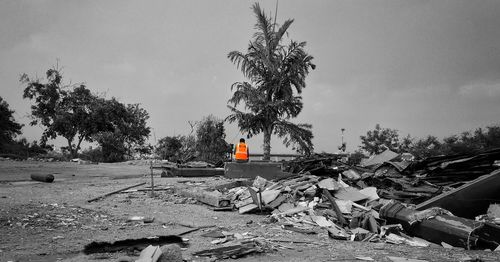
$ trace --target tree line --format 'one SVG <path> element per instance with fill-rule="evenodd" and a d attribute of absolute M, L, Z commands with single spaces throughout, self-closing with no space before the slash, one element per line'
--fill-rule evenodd
<path fill-rule="evenodd" d="M 472 154 L 496 148 L 500 148 L 500 126 L 496 125 L 491 125 L 484 128 L 477 128 L 472 131 L 465 131 L 458 134 L 447 136 L 442 139 L 437 138 L 436 136 L 430 135 L 423 138 L 412 138 L 409 134 L 401 138 L 398 129 L 384 128 L 377 124 L 374 129 L 367 132 L 366 135 L 360 136 L 361 142 L 359 154 L 378 154 L 388 149 L 397 153 L 410 153 L 419 159 L 441 155 L 468 154 Z"/>
<path fill-rule="evenodd" d="M 66 84 L 63 80 L 63 76 L 59 68 L 55 67 L 46 71 L 45 78 L 30 77 L 25 73 L 21 75 L 20 81 L 24 87 L 23 98 L 31 101 L 30 125 L 39 125 L 44 129 L 39 143 L 34 143 L 26 146 L 25 139 L 15 141 L 14 136 L 21 134 L 22 125 L 16 122 L 12 115 L 13 111 L 8 109 L 8 105 L 4 100 L 1 104 L 2 124 L 1 153 L 8 154 L 20 154 L 24 152 L 20 146 L 28 147 L 28 154 L 35 149 L 39 151 L 33 153 L 47 152 L 53 149 L 46 141 L 60 137 L 66 139 L 66 146 L 60 148 L 72 158 L 78 157 L 81 150 L 82 142 L 95 142 L 100 146 L 92 151 L 101 156 L 99 162 L 112 162 L 121 161 L 135 153 L 142 150 L 151 131 L 147 124 L 149 115 L 145 109 L 141 108 L 139 104 L 124 104 L 113 97 L 109 99 L 92 93 L 84 84 Z"/>

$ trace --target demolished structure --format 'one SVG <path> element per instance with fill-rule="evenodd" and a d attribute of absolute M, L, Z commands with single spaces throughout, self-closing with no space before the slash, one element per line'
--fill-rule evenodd
<path fill-rule="evenodd" d="M 283 163 L 280 172 L 272 172 L 263 167 L 265 163 L 249 163 L 240 165 L 227 162 L 224 175 L 229 178 L 245 178 L 204 191 L 193 189 L 202 196 L 194 197 L 220 211 L 236 210 L 241 214 L 252 212 L 269 213 L 269 222 L 280 224 L 283 229 L 307 234 L 314 234 L 321 230 L 326 230 L 331 238 L 354 241 L 381 242 L 419 246 L 437 245 L 470 249 L 496 249 L 500 243 L 500 220 L 497 203 L 500 203 L 500 193 L 496 189 L 500 182 L 500 170 L 497 164 L 500 159 L 500 148 L 473 155 L 461 155 L 434 157 L 419 161 L 414 161 L 407 155 L 400 155 L 393 152 L 384 152 L 358 166 L 352 166 L 342 161 L 343 155 L 327 154 L 318 154 L 307 157 L 302 157 Z M 278 163 L 268 163 L 275 168 Z M 206 201 L 207 196 L 216 200 Z"/>

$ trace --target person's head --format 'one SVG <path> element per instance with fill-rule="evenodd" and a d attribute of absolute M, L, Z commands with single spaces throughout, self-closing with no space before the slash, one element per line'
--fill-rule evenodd
<path fill-rule="evenodd" d="M 245 143 L 245 139 L 244 138 L 240 138 L 239 142 L 241 143 Z"/>

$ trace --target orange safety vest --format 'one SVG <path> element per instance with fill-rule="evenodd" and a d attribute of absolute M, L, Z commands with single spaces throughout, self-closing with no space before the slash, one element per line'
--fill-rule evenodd
<path fill-rule="evenodd" d="M 238 160 L 248 160 L 247 147 L 248 146 L 244 143 L 240 143 L 236 145 L 235 159 Z"/>

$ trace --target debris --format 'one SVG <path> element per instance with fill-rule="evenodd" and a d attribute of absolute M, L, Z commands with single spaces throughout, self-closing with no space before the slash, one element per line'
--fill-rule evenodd
<path fill-rule="evenodd" d="M 331 228 L 327 228 L 328 233 L 329 237 L 334 238 L 332 239 L 344 240 L 348 240 L 349 238 L 348 234 L 341 228 L 337 227 L 333 227 Z"/>
<path fill-rule="evenodd" d="M 380 211 L 380 216 L 391 223 L 400 223 L 406 231 L 412 235 L 416 236 L 437 244 L 445 242 L 453 246 L 469 249 L 477 248 L 482 249 L 488 248 L 493 249 L 497 247 L 500 240 L 500 227 L 495 225 L 471 220 L 464 218 L 443 214 L 436 215 L 419 220 L 415 220 L 416 213 L 421 212 L 406 207 L 399 202 L 395 201 L 391 201 L 382 207 Z"/>
<path fill-rule="evenodd" d="M 285 211 L 283 212 L 277 213 L 272 215 L 273 217 L 288 216 L 298 213 L 303 212 L 310 210 L 310 208 L 309 207 L 299 206 Z"/>
<path fill-rule="evenodd" d="M 333 179 L 331 178 L 326 178 L 328 179 L 324 179 L 319 182 L 318 185 L 319 188 L 323 189 L 332 190 L 330 191 L 338 190 L 340 187 L 338 183 Z"/>
<path fill-rule="evenodd" d="M 399 156 L 400 155 L 388 149 L 385 150 L 385 151 L 379 154 L 371 156 L 370 158 L 366 159 L 365 159 L 361 162 L 361 166 L 365 167 L 372 166 L 386 162 L 391 160 Z"/>
<path fill-rule="evenodd" d="M 391 233 L 386 236 L 386 242 L 394 244 L 405 244 L 416 247 L 428 247 L 429 245 L 428 243 L 420 241 L 417 239 L 410 238 L 401 236 Z"/>
<path fill-rule="evenodd" d="M 321 216 L 313 216 L 312 214 L 311 218 L 315 223 L 321 227 L 333 227 L 336 225 L 331 221 L 326 219 L 325 217 Z"/>
<path fill-rule="evenodd" d="M 52 183 L 54 180 L 54 176 L 51 174 L 31 174 L 30 176 L 32 180 L 40 181 L 43 182 Z"/>
<path fill-rule="evenodd" d="M 360 191 L 352 187 L 348 187 L 346 188 L 341 188 L 334 193 L 334 196 L 339 199 L 346 200 L 350 200 L 354 202 L 355 202 L 369 198 L 369 197 L 361 193 L 360 192 Z"/>
<path fill-rule="evenodd" d="M 254 252 L 260 252 L 260 248 L 257 247 L 253 241 L 242 243 L 241 244 L 222 247 L 213 249 L 209 249 L 200 251 L 193 253 L 194 256 L 202 256 L 213 257 L 218 259 L 229 258 L 236 258 L 241 257 Z"/>
<path fill-rule="evenodd" d="M 305 234 L 316 234 L 317 232 L 311 229 L 301 228 L 297 227 L 293 225 L 288 225 L 284 224 L 286 225 L 281 226 L 286 230 L 292 231 Z"/>
<path fill-rule="evenodd" d="M 144 223 L 152 223 L 154 221 L 154 217 L 135 216 L 132 216 L 127 219 L 128 222 L 135 222 L 133 221 L 137 222 L 140 221 Z"/>
<path fill-rule="evenodd" d="M 328 190 L 324 189 L 323 191 L 323 195 L 324 195 L 327 197 L 331 204 L 336 214 L 337 218 L 339 221 L 341 226 L 343 226 L 347 224 L 347 223 L 342 214 L 342 213 L 337 205 L 335 200 Z"/>
<path fill-rule="evenodd" d="M 353 202 L 349 200 L 335 200 L 336 203 L 339 209 L 342 214 L 351 214 L 352 210 Z"/>
<path fill-rule="evenodd" d="M 227 236 L 223 234 L 222 230 L 218 229 L 214 230 L 213 230 L 201 235 L 201 236 L 205 237 L 218 238 L 223 238 Z"/>
<path fill-rule="evenodd" d="M 176 243 L 184 245 L 186 244 L 183 239 L 179 236 L 173 235 L 168 235 L 164 236 L 159 236 L 151 238 L 129 239 L 116 241 L 112 243 L 106 242 L 93 242 L 84 246 L 84 252 L 86 254 L 100 253 L 117 252 L 126 249 L 134 248 L 139 249 L 143 249 L 150 245 L 159 245 Z"/>
<path fill-rule="evenodd" d="M 252 186 L 253 187 L 258 188 L 256 189 L 263 190 L 266 186 L 266 185 L 268 182 L 269 181 L 264 178 L 261 178 L 263 177 L 257 175 L 253 181 Z"/>
<path fill-rule="evenodd" d="M 496 218 L 500 218 L 500 204 L 490 204 L 487 211 L 487 215 L 490 219 L 495 220 Z"/>
<path fill-rule="evenodd" d="M 418 205 L 416 210 L 421 210 L 433 207 L 441 207 L 447 209 L 455 215 L 458 216 L 472 219 L 477 216 L 486 213 L 491 202 L 500 202 L 500 196 L 497 185 L 500 184 L 500 168 L 486 176 L 484 176 L 479 178 L 453 190 L 440 195 Z M 456 201 L 458 200 L 465 200 L 463 201 Z"/>
<path fill-rule="evenodd" d="M 356 260 L 369 261 L 375 261 L 374 259 L 370 257 L 358 256 L 354 258 L 358 259 Z"/>
<path fill-rule="evenodd" d="M 211 241 L 211 244 L 219 244 L 224 243 L 228 241 L 228 238 L 224 237 L 225 238 L 222 238 L 214 240 Z"/>
<path fill-rule="evenodd" d="M 159 258 L 162 253 L 161 249 L 157 246 L 155 246 L 149 245 L 149 246 L 142 250 L 139 258 L 136 262 L 157 262 Z"/>
<path fill-rule="evenodd" d="M 239 208 L 239 213 L 242 214 L 249 212 L 253 210 L 258 209 L 258 206 L 256 204 L 250 203 L 252 204 L 249 204 L 245 206 Z"/>
<path fill-rule="evenodd" d="M 402 257 L 396 257 L 388 256 L 387 258 L 392 261 L 395 262 L 428 262 L 427 260 L 413 259 L 406 258 Z"/>
<path fill-rule="evenodd" d="M 283 202 L 287 200 L 288 197 L 286 195 L 282 194 L 275 199 L 276 200 L 271 201 L 268 205 L 269 208 L 274 209 L 278 208 L 278 206 L 281 206 Z"/>
<path fill-rule="evenodd" d="M 358 192 L 368 197 L 368 201 L 371 201 L 376 200 L 380 198 L 377 193 L 377 188 L 375 187 L 367 187 L 361 190 Z"/>
<path fill-rule="evenodd" d="M 223 197 L 222 193 L 216 190 L 210 191 L 197 187 L 193 188 L 183 188 L 176 191 L 179 194 L 185 197 L 193 198 L 205 204 L 216 207 L 226 207 L 230 206 L 231 202 L 229 198 Z"/>
<path fill-rule="evenodd" d="M 347 179 L 352 181 L 356 181 L 360 179 L 362 177 L 354 170 L 350 169 L 343 172 L 342 173 L 343 176 Z"/>
<path fill-rule="evenodd" d="M 161 246 L 161 251 L 162 253 L 158 261 L 159 262 L 181 262 L 183 261 L 181 249 L 178 244 L 167 244 L 169 245 L 165 245 Z"/>
<path fill-rule="evenodd" d="M 118 262 L 132 262 L 136 261 L 132 258 L 128 256 L 122 256 L 118 258 L 117 261 Z"/>
<path fill-rule="evenodd" d="M 454 247 L 453 246 L 448 244 L 444 242 L 441 242 L 441 244 L 444 248 L 449 249 L 453 249 Z"/>
<path fill-rule="evenodd" d="M 141 183 L 131 186 L 117 190 L 106 194 L 89 200 L 86 202 L 93 202 L 101 199 L 111 195 L 116 194 L 129 189 L 140 186 L 146 184 L 146 182 L 142 182 L 144 183 Z"/>

